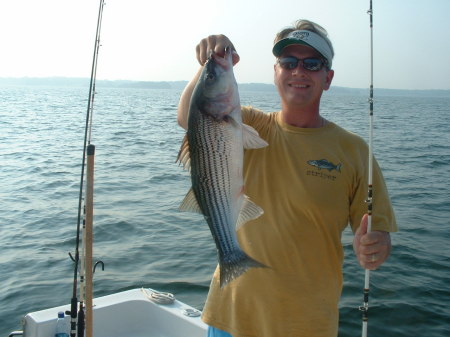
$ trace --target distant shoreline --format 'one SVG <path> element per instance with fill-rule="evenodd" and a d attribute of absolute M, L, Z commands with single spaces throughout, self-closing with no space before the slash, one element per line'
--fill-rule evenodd
<path fill-rule="evenodd" d="M 89 87 L 90 79 L 85 78 L 49 77 L 43 78 L 23 77 L 21 78 L 0 78 L 0 85 L 20 85 L 43 86 L 83 87 Z M 96 87 L 123 88 L 160 89 L 169 89 L 182 90 L 189 81 L 143 81 L 121 80 L 96 80 Z M 442 97 L 450 97 L 450 90 L 419 90 L 391 89 L 375 88 L 375 94 L 382 96 L 411 96 Z M 276 88 L 273 84 L 257 83 L 238 83 L 239 90 L 246 91 L 260 91 L 275 92 Z M 347 95 L 368 95 L 368 89 L 355 88 L 332 86 L 327 94 L 334 95 L 334 94 Z"/>

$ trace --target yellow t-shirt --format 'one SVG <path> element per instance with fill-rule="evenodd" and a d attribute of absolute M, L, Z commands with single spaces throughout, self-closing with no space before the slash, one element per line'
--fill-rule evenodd
<path fill-rule="evenodd" d="M 210 325 L 230 333 L 235 337 L 336 337 L 338 329 L 338 304 L 342 287 L 343 248 L 341 242 L 341 233 L 349 223 L 355 232 L 366 210 L 368 147 L 362 139 L 330 122 L 321 128 L 297 128 L 283 122 L 280 113 L 266 114 L 249 107 L 243 107 L 243 123 L 253 126 L 269 144 L 267 148 L 245 151 L 244 167 L 245 193 L 265 211 L 262 216 L 245 224 L 237 233 L 240 245 L 247 254 L 268 267 L 251 269 L 221 289 L 219 283 L 219 269 L 215 272 L 203 313 L 203 320 Z M 373 191 L 373 211 L 372 230 L 397 231 L 395 217 L 380 169 L 374 160 Z"/>

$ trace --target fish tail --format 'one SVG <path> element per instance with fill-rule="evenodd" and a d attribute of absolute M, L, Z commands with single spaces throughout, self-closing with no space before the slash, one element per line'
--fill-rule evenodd
<path fill-rule="evenodd" d="M 336 171 L 341 172 L 341 168 L 342 164 L 338 164 L 336 167 Z"/>
<path fill-rule="evenodd" d="M 254 267 L 267 268 L 265 265 L 257 261 L 250 257 L 242 251 L 239 251 L 235 253 L 225 259 L 221 259 L 219 262 L 220 268 L 220 284 L 221 288 L 230 282 L 244 273 L 249 269 Z"/>

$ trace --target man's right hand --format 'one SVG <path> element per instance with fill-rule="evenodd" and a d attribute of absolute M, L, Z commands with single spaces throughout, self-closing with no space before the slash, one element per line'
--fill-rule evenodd
<path fill-rule="evenodd" d="M 203 66 L 207 60 L 212 51 L 220 56 L 225 56 L 225 48 L 230 47 L 232 51 L 233 65 L 239 62 L 240 58 L 236 51 L 235 47 L 227 36 L 221 34 L 219 35 L 211 35 L 203 39 L 199 43 L 196 48 L 196 53 L 198 62 Z"/>

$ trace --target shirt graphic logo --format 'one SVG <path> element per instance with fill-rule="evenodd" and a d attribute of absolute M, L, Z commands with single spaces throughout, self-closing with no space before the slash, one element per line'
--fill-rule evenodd
<path fill-rule="evenodd" d="M 323 169 L 327 169 L 330 173 L 332 170 L 336 170 L 337 172 L 341 172 L 341 170 L 342 164 L 340 163 L 336 165 L 329 161 L 325 159 L 322 159 L 318 160 L 311 160 L 307 161 L 308 164 L 312 166 L 316 167 L 320 170 Z"/>

